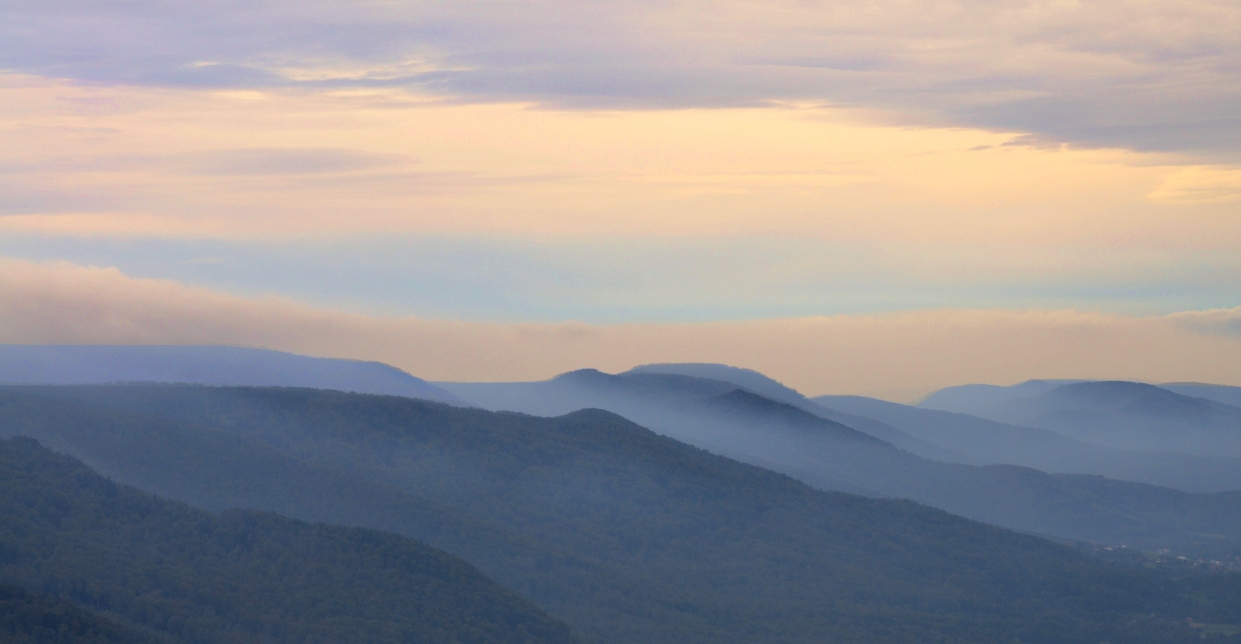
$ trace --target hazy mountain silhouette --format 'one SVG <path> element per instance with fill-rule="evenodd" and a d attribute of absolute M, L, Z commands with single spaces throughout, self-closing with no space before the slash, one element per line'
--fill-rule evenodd
<path fill-rule="evenodd" d="M 900 448 L 930 459 L 947 462 L 973 464 L 985 464 L 974 456 L 914 436 L 891 425 L 874 419 L 824 407 L 795 390 L 757 371 L 719 364 L 701 363 L 663 363 L 643 365 L 619 375 L 662 374 L 681 375 L 709 379 L 732 384 L 770 399 L 788 404 L 820 417 L 845 425 L 884 440 Z"/>
<path fill-rule="evenodd" d="M 1241 459 L 1110 448 L 1085 442 L 1044 429 L 1017 426 L 968 415 L 897 404 L 870 398 L 847 396 L 821 396 L 812 399 L 756 371 L 717 364 L 690 364 L 647 364 L 625 372 L 680 374 L 726 381 L 772 399 L 787 402 L 813 414 L 836 421 L 878 437 L 915 454 L 938 461 L 977 465 L 1008 464 L 1021 465 L 1052 473 L 1097 474 L 1112 478 L 1205 493 L 1241 490 Z M 1068 383 L 1089 382 L 1074 380 L 1039 380 L 1004 388 L 985 385 L 968 386 L 952 390 L 992 392 L 987 400 L 1018 398 L 1045 392 Z M 1184 385 L 1213 391 L 1222 396 L 1241 392 L 1241 388 L 1200 385 Z"/>
<path fill-rule="evenodd" d="M 399 513 L 431 544 L 472 552 L 486 561 L 469 560 L 565 619 L 588 638 L 605 642 L 946 642 L 1144 643 L 1196 641 L 1183 616 L 1228 623 L 1241 619 L 1241 578 L 1229 576 L 1167 576 L 1157 572 L 1120 569 L 1046 541 L 979 524 L 913 503 L 814 491 L 796 481 L 661 437 L 611 413 L 589 409 L 555 419 L 491 412 L 410 399 L 312 390 L 169 386 L 11 387 L 0 390 L 0 428 L 8 432 L 43 432 L 81 453 L 92 453 L 129 480 L 175 480 L 172 486 L 212 507 L 243 496 L 248 507 L 312 503 L 322 493 L 322 512 L 389 523 Z M 750 393 L 704 394 L 703 399 L 734 415 L 764 409 L 787 415 L 790 423 L 813 420 L 800 431 L 832 435 L 834 442 L 897 452 L 884 443 Z M 1183 526 L 1200 530 L 1224 512 L 1195 504 L 1220 498 L 1158 490 Z M 1014 477 L 1045 476 L 1011 467 Z M 63 485 L 81 478 L 56 476 Z M 1081 510 L 1099 513 L 1089 500 Z"/>
<path fill-rule="evenodd" d="M 398 395 L 460 404 L 452 394 L 396 368 L 377 362 L 310 357 L 271 350 L 220 346 L 112 345 L 0 345 L 0 384 L 86 384 L 128 382 L 156 382 L 216 385 L 273 386 L 307 387 L 366 393 Z"/>
<path fill-rule="evenodd" d="M 587 407 L 605 408 L 658 432 L 726 456 L 788 474 L 821 489 L 908 498 L 977 520 L 1038 533 L 1099 542 L 1185 547 L 1198 543 L 1200 533 L 1226 535 L 1223 542 L 1232 543 L 1241 535 L 1241 494 L 1204 495 L 1099 477 L 1062 474 L 1053 475 L 1013 465 L 972 466 L 946 463 L 923 458 L 860 432 L 797 407 L 766 398 L 721 381 L 664 373 L 631 373 L 612 375 L 585 369 L 539 383 L 488 384 L 442 383 L 457 395 L 486 409 L 505 409 L 549 416 Z M 1187 509 L 1201 521 L 1195 529 L 1184 523 Z"/>
<path fill-rule="evenodd" d="M 979 408 L 1017 398 L 1022 398 L 1042 394 L 1062 385 L 1099 381 L 1097 380 L 1033 380 L 1011 386 L 974 384 L 950 387 L 933 392 L 915 405 L 921 408 L 966 413 L 971 413 Z M 1155 385 L 1182 395 L 1210 400 L 1241 408 L 1241 387 L 1192 382 L 1159 383 Z"/>
<path fill-rule="evenodd" d="M 717 363 L 656 363 L 635 367 L 620 375 L 657 373 L 681 375 L 728 382 L 770 399 L 794 405 L 799 405 L 808 399 L 799 392 L 757 371 Z"/>
<path fill-rule="evenodd" d="M 980 408 L 1013 399 L 1033 396 L 1041 394 L 1063 385 L 1089 381 L 1081 380 L 1030 380 L 1016 385 L 1006 386 L 983 384 L 971 384 L 949 387 L 933 392 L 917 403 L 920 408 L 963 413 L 971 413 Z"/>
<path fill-rule="evenodd" d="M 1241 387 L 1198 383 L 1165 383 L 1158 386 L 1182 395 L 1210 400 L 1236 407 L 1241 408 Z"/>
<path fill-rule="evenodd" d="M 28 437 L 0 442 L 0 580 L 71 600 L 166 642 L 202 643 L 335 641 L 340 642 L 476 642 L 480 644 L 573 644 L 568 627 L 461 560 L 410 539 L 372 530 L 309 524 L 272 514 L 233 510 L 217 515 L 114 483 L 94 473 L 77 460 L 51 452 Z"/>
<path fill-rule="evenodd" d="M 1182 395 L 1158 386 L 1122 381 L 1102 381 L 1077 383 L 1060 386 L 1038 395 L 1012 399 L 975 409 L 975 415 L 1004 422 L 1048 429 L 1080 440 L 1115 448 L 1144 451 L 1166 451 L 1211 456 L 1241 457 L 1241 409 L 1209 400 Z"/>
<path fill-rule="evenodd" d="M 1053 473 L 1097 474 L 1121 480 L 1141 482 L 1195 492 L 1216 492 L 1241 489 L 1241 459 L 1200 456 L 1167 452 L 1143 452 L 1110 448 L 1061 435 L 1046 429 L 1017 426 L 965 414 L 926 409 L 857 396 L 823 396 L 812 399 L 823 406 L 873 418 L 898 428 L 906 433 L 969 455 L 984 463 L 1021 465 Z"/>
<path fill-rule="evenodd" d="M 899 452 L 890 444 L 840 423 L 815 416 L 795 407 L 756 395 L 736 396 L 741 390 L 729 383 L 703 378 L 660 373 L 606 374 L 589 368 L 564 374 L 544 383 L 437 383 L 468 402 L 488 409 L 521 412 L 550 418 L 587 408 L 607 409 L 662 434 L 738 460 L 790 474 L 822 488 L 884 497 L 891 493 L 859 484 L 849 472 L 866 466 L 863 461 L 843 462 L 833 475 L 820 466 L 816 454 L 821 451 L 842 456 L 849 453 L 890 454 Z M 755 431 L 755 415 L 768 419 L 761 431 Z"/>

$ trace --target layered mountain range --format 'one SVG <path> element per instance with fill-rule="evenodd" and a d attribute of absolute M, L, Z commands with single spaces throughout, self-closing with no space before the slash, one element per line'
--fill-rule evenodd
<path fill-rule="evenodd" d="M 1050 383 L 1035 381 L 1021 385 L 988 392 L 987 396 L 972 398 L 947 391 L 930 396 L 920 406 L 933 409 L 945 409 L 1005 423 L 1045 429 L 1081 441 L 1118 449 L 1163 452 L 1209 456 L 1241 457 L 1241 409 L 1224 401 L 1236 401 L 1241 388 L 1217 386 L 1187 385 L 1158 386 L 1142 383 L 1119 381 L 1065 383 L 1054 386 Z"/>
<path fill-rule="evenodd" d="M 742 461 L 783 472 L 816 487 L 875 496 L 907 498 L 985 522 L 1034 533 L 1098 543 L 1219 554 L 1241 553 L 1241 492 L 1241 461 L 1184 454 L 1116 450 L 1042 430 L 868 399 L 823 397 L 811 400 L 753 372 L 712 365 L 652 365 L 615 375 L 583 370 L 538 383 L 439 383 L 443 387 L 478 406 L 551 416 L 586 407 L 605 408 L 665 435 Z M 1105 478 L 1099 474 L 1122 475 L 1129 480 Z"/>
<path fill-rule="evenodd" d="M 1056 430 L 938 409 L 853 397 L 807 397 L 755 372 L 718 365 L 648 365 L 619 375 L 583 370 L 538 383 L 426 383 L 435 396 L 367 394 L 346 360 L 329 388 L 243 387 L 97 375 L 85 383 L 0 386 L 0 436 L 35 438 L 0 442 L 6 487 L 0 571 L 0 608 L 13 607 L 15 623 L 60 622 L 101 634 L 97 641 L 190 641 L 183 614 L 208 607 L 200 641 L 278 641 L 254 631 L 260 623 L 295 639 L 308 628 L 335 628 L 365 642 L 439 627 L 443 641 L 752 642 L 1199 642 L 1204 622 L 1222 634 L 1241 622 L 1241 576 L 1220 572 L 1241 561 L 1241 486 L 1229 487 L 1232 458 L 1108 445 Z M 377 542 L 409 562 L 428 560 L 421 577 L 385 574 L 391 564 L 319 569 L 326 561 L 355 562 L 357 549 Z M 1063 382 L 984 401 L 989 407 L 1029 399 L 1090 382 Z M 176 533 L 177 545 L 125 545 L 136 534 L 164 535 L 162 525 L 203 527 Z M 109 598 L 138 596 L 154 582 L 167 615 Z M 1121 398 L 1133 389 L 1103 384 L 1086 409 L 1133 413 L 1131 407 L 1098 405 L 1098 394 Z M 107 562 L 142 575 L 110 573 L 89 552 L 128 552 Z M 16 556 L 35 532 L 57 547 Z M 175 550 L 181 577 L 189 587 L 159 576 Z M 185 594 L 194 584 L 234 589 L 219 597 Z M 330 581 L 321 595 L 306 595 L 306 574 Z M 246 590 L 274 597 L 252 605 L 229 603 Z M 269 550 L 228 551 L 239 543 L 263 543 Z M 1074 390 L 1053 397 L 1064 412 Z M 247 569 L 284 572 L 246 578 Z M 362 596 L 380 608 L 352 607 Z M 398 616 L 382 606 L 417 608 Z"/>

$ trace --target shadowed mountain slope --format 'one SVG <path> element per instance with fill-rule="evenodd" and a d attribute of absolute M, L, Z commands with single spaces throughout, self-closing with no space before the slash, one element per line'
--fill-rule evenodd
<path fill-rule="evenodd" d="M 908 406 L 875 399 L 855 396 L 821 396 L 814 399 L 818 404 L 853 414 L 870 417 L 896 427 L 908 434 L 967 454 L 985 463 L 1020 465 L 1055 473 L 1096 474 L 1116 479 L 1170 487 L 1193 492 L 1217 492 L 1241 489 L 1241 459 L 1199 456 L 1166 452 L 1144 452 L 1114 449 L 1081 441 L 1044 429 L 1017 426 L 965 414 Z"/>
<path fill-rule="evenodd" d="M 308 521 L 377 528 L 415 538 L 471 561 L 497 580 L 582 623 L 623 624 L 634 631 L 649 628 L 647 616 L 627 613 L 625 596 L 634 584 L 594 561 L 529 539 L 512 530 L 370 477 L 359 477 L 293 458 L 258 440 L 205 425 L 105 407 L 92 407 L 66 398 L 29 395 L 28 391 L 67 392 L 77 388 L 24 388 L 0 389 L 0 436 L 33 436 L 49 447 L 82 459 L 92 468 L 120 482 L 217 512 L 231 507 L 265 510 Z M 88 387 L 79 390 L 105 396 L 119 389 L 130 395 L 142 388 Z M 165 397 L 114 397 L 116 401 L 155 405 Z M 582 595 L 614 599 L 582 605 Z"/>
<path fill-rule="evenodd" d="M 1049 542 L 976 523 L 909 502 L 818 492 L 784 476 L 722 458 L 663 437 L 607 412 L 589 409 L 554 419 L 460 408 L 409 399 L 302 390 L 138 386 L 132 387 L 7 388 L 0 426 L 72 435 L 63 413 L 116 415 L 76 449 L 124 452 L 107 444 L 124 443 L 140 417 L 191 436 L 204 428 L 253 441 L 319 471 L 333 471 L 346 479 L 396 490 L 495 527 L 502 541 L 521 539 L 550 554 L 491 558 L 516 579 L 531 570 L 542 573 L 512 585 L 533 598 L 562 597 L 556 611 L 589 638 L 607 642 L 1011 642 L 1075 643 L 1195 641 L 1183 615 L 1227 624 L 1241 620 L 1241 580 L 1228 576 L 1174 579 L 1155 572 L 1119 569 Z M 173 450 L 154 447 L 126 464 L 148 477 L 202 457 L 210 463 L 246 458 L 221 447 L 199 457 L 194 442 L 178 442 Z M 872 438 L 841 431 L 839 441 L 891 449 Z M 258 501 L 268 493 L 277 500 L 287 489 L 242 484 Z M 635 620 L 608 620 L 599 603 Z M 266 475 L 246 466 L 233 468 L 242 478 Z M 746 397 L 719 399 L 730 411 Z M 206 477 L 209 465 L 186 474 Z M 199 485 L 200 494 L 213 495 L 212 485 Z"/>
<path fill-rule="evenodd" d="M 521 597 L 491 581 L 465 562 L 410 539 L 372 530 L 307 524 L 270 513 L 230 511 L 217 515 L 114 483 L 90 471 L 77 460 L 48 451 L 30 438 L 0 440 L 0 579 L 113 615 L 125 624 L 176 642 L 450 642 L 525 644 L 572 644 L 569 630 Z"/>
<path fill-rule="evenodd" d="M 10 644 L 161 644 L 161 640 L 122 626 L 104 616 L 85 610 L 73 602 L 54 595 L 28 593 L 22 587 L 0 584 L 0 641 Z"/>
<path fill-rule="evenodd" d="M 305 387 L 378 394 L 398 395 L 454 403 L 460 403 L 452 394 L 396 368 L 377 362 L 310 357 L 271 350 L 220 346 L 26 345 L 0 345 L 0 384 L 88 384 L 130 382 L 155 382 L 218 385 Z"/>

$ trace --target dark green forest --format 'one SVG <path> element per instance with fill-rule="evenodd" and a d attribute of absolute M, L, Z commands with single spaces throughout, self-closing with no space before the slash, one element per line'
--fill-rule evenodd
<path fill-rule="evenodd" d="M 0 397 L 0 420 L 10 433 L 32 433 L 115 478 L 210 508 L 235 506 L 279 511 L 302 518 L 378 527 L 412 536 L 462 557 L 565 620 L 586 639 L 607 642 L 1028 642 L 1065 643 L 1198 641 L 1185 618 L 1208 623 L 1241 623 L 1241 580 L 1231 575 L 1181 575 L 1116 566 L 1044 540 L 980 524 L 913 503 L 820 492 L 782 475 L 732 461 L 654 434 L 611 413 L 588 410 L 553 419 L 459 408 L 409 399 L 293 389 L 132 386 L 127 387 L 7 388 Z"/>
<path fill-rule="evenodd" d="M 0 641 L 12 644 L 157 644 L 162 640 L 153 636 L 138 633 L 98 614 L 85 610 L 73 602 L 57 596 L 30 593 L 19 587 L 0 583 Z"/>
<path fill-rule="evenodd" d="M 453 644 L 568 644 L 574 641 L 567 627 L 457 558 L 404 537 L 368 529 L 313 525 L 265 512 L 234 510 L 217 515 L 117 484 L 94 473 L 74 459 L 49 452 L 31 438 L 0 440 L 0 580 L 58 601 L 12 595 L 11 631 L 29 633 L 40 618 L 69 641 L 138 642 L 122 626 L 176 642 L 357 643 L 418 642 Z M 65 605 L 65 600 L 115 618 L 121 626 Z"/>

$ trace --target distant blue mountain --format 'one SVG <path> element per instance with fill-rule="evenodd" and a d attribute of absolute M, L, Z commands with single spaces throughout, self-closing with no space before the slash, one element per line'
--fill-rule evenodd
<path fill-rule="evenodd" d="M 1099 381 L 1080 379 L 1062 379 L 1058 380 L 1032 380 L 1010 386 L 1003 386 L 984 384 L 971 384 L 949 387 L 933 392 L 917 403 L 919 408 L 964 413 L 970 413 L 983 407 L 1014 399 L 1040 395 L 1062 385 Z M 1205 399 L 1241 408 L 1241 387 L 1193 382 L 1175 382 L 1155 385 L 1161 388 L 1186 396 Z M 663 365 L 652 365 L 659 368 Z"/>
<path fill-rule="evenodd" d="M 155 383 L 179 383 L 209 385 L 301 387 L 363 393 L 401 396 L 459 404 L 465 404 L 451 393 L 394 367 L 379 362 L 311 357 L 271 350 L 221 346 L 105 345 L 0 345 L 0 384 L 92 384 L 138 382 Z"/>
<path fill-rule="evenodd" d="M 631 368 L 626 374 L 649 374 L 654 373 L 683 375 L 732 383 L 770 399 L 799 406 L 808 400 L 803 394 L 757 371 L 716 363 L 654 363 Z"/>
<path fill-rule="evenodd" d="M 1158 386 L 1182 395 L 1205 399 L 1241 408 L 1241 387 L 1198 383 L 1165 383 Z"/>
<path fill-rule="evenodd" d="M 944 462 L 978 465 L 1004 464 L 1019 465 L 1053 473 L 1105 475 L 1110 478 L 1208 493 L 1241 489 L 1241 459 L 1220 454 L 1182 453 L 1160 449 L 1115 448 L 1089 442 L 1047 429 L 1016 425 L 969 415 L 852 396 L 822 396 L 811 399 L 757 371 L 720 364 L 676 363 L 642 365 L 620 376 L 670 374 L 728 382 L 755 393 L 870 434 L 920 456 Z M 947 389 L 940 402 L 966 405 L 967 400 L 997 402 L 1035 397 L 1064 386 L 1091 382 L 1082 380 L 1034 380 L 1010 387 L 975 385 Z M 1241 388 L 1186 384 L 1185 389 L 1206 390 L 1224 395 L 1241 392 Z"/>
<path fill-rule="evenodd" d="M 1053 473 L 1096 474 L 1115 479 L 1158 485 L 1194 492 L 1218 492 L 1241 489 L 1241 459 L 1157 451 L 1138 451 L 1112 448 L 1080 440 L 1045 429 L 1008 424 L 971 415 L 910 406 L 857 396 L 822 396 L 812 399 L 824 407 L 879 420 L 913 436 L 974 457 L 987 464 L 1009 464 L 1025 466 Z"/>
<path fill-rule="evenodd" d="M 1241 491 L 1207 495 L 1105 478 L 1097 475 L 1051 474 L 1026 467 L 999 464 L 982 466 L 944 462 L 899 447 L 867 429 L 878 426 L 909 441 L 921 441 L 887 424 L 823 407 L 758 374 L 721 365 L 651 365 L 629 372 L 612 375 L 591 369 L 573 371 L 542 382 L 494 383 L 437 383 L 480 408 L 554 417 L 589 408 L 608 410 L 663 435 L 733 459 L 774 470 L 821 489 L 910 499 L 980 521 L 1040 534 L 1103 543 L 1135 544 L 1153 534 L 1170 535 L 1174 532 L 1194 542 L 1199 534 L 1224 535 L 1219 543 L 1241 543 L 1240 513 Z M 1016 427 L 1018 448 L 1038 443 L 1025 440 L 1027 434 L 1056 446 L 1080 444 L 1046 431 Z M 1184 509 L 1191 506 L 1215 522 L 1188 529 Z M 1129 472 L 1144 465 L 1163 466 L 1163 459 L 1132 463 Z M 982 422 L 990 427 L 967 427 L 974 437 L 1000 424 Z M 1228 489 L 1212 478 L 1200 488 Z M 789 403 L 764 396 L 750 387 L 784 397 Z M 1141 541 L 1157 549 L 1173 542 Z M 911 427 L 923 435 L 934 436 L 937 432 Z M 869 424 L 846 422 L 835 418 L 853 418 Z M 960 442 L 968 448 L 970 435 Z M 1224 468 L 1235 463 L 1212 464 Z"/>
<path fill-rule="evenodd" d="M 970 413 L 979 408 L 1013 399 L 1039 395 L 1063 385 L 1084 382 L 1084 380 L 1030 380 L 1013 386 L 1004 386 L 985 384 L 971 384 L 949 387 L 934 392 L 918 402 L 916 406 L 922 408 L 961 413 Z"/>
<path fill-rule="evenodd" d="M 1182 395 L 1159 386 L 1125 381 L 1097 381 L 1063 385 L 1037 395 L 1012 398 L 974 409 L 971 414 L 1002 422 L 1046 429 L 1084 441 L 1121 449 L 1174 452 L 1216 457 L 1241 457 L 1241 409 L 1207 399 Z"/>
<path fill-rule="evenodd" d="M 210 508 L 274 510 L 305 520 L 394 530 L 461 557 L 569 622 L 589 642 L 603 644 L 733 644 L 1038 642 L 1045 644 L 1185 644 L 1200 640 L 1182 616 L 1217 624 L 1241 624 L 1241 577 L 1121 569 L 1040 539 L 980 525 L 912 503 L 815 492 L 795 481 L 669 440 L 605 411 L 587 410 L 552 419 L 460 408 L 425 401 L 300 389 L 95 385 L 0 388 L 0 435 L 28 434 L 79 458 L 113 480 Z M 833 447 L 876 446 L 950 502 L 974 501 L 1020 529 L 1070 528 L 1070 537 L 1228 559 L 1241 534 L 1241 494 L 1199 495 L 1090 477 L 1052 477 L 1024 468 L 973 468 L 928 464 L 775 401 L 740 390 L 664 375 L 623 378 L 581 371 L 553 381 L 605 393 L 608 388 L 658 398 L 660 382 L 700 393 L 702 406 L 754 419 L 771 413 L 783 420 L 772 439 L 836 435 Z M 103 581 L 132 576 L 149 595 L 163 579 L 180 572 L 183 547 L 144 527 L 171 503 L 152 512 L 132 510 L 107 479 L 85 477 L 78 471 L 48 470 L 51 489 L 91 485 L 100 501 L 81 512 L 63 497 L 22 495 L 0 479 L 0 504 L 14 511 L 0 519 L 2 567 L 28 570 L 70 591 L 101 592 L 77 580 L 92 570 L 44 564 L 50 555 L 111 564 Z M 207 527 L 209 564 L 298 574 L 293 583 L 256 592 L 217 574 L 202 587 L 204 617 L 212 617 L 252 596 L 254 609 L 314 599 L 319 615 L 345 611 L 335 623 L 383 629 L 382 610 L 416 617 L 428 607 L 354 583 L 341 597 L 321 595 L 343 561 L 365 567 L 392 561 L 385 542 L 374 539 L 368 556 L 330 555 L 316 581 L 296 572 L 321 552 L 299 537 L 244 536 L 194 517 L 174 523 L 180 535 Z M 243 640 L 279 643 L 275 635 L 300 634 L 300 641 L 390 641 L 361 629 L 343 637 L 308 619 L 285 627 L 286 621 L 257 621 L 267 632 Z M 424 587 L 445 625 L 472 614 L 443 604 L 478 602 L 479 592 L 438 582 Z M 476 634 L 417 637 L 392 628 L 391 641 L 481 643 L 525 624 L 509 620 L 510 629 L 480 628 Z M 408 588 L 415 566 L 387 566 L 385 581 Z M 92 530 L 104 541 L 52 541 L 53 531 Z M 159 566 L 135 567 L 130 553 L 159 550 Z M 105 512 L 118 508 L 146 523 L 136 530 Z M 182 611 L 165 622 L 193 627 L 207 620 Z M 184 574 L 176 591 L 197 593 L 196 578 Z M 537 636 L 509 637 L 503 644 L 535 644 Z M 117 534 L 139 536 L 131 548 L 119 544 Z M 663 397 L 671 403 L 694 403 L 679 395 Z M 133 591 L 113 603 L 132 606 Z M 293 542 L 296 553 L 273 550 Z"/>
<path fill-rule="evenodd" d="M 799 392 L 757 371 L 717 363 L 656 363 L 639 366 L 619 375 L 624 376 L 646 376 L 658 374 L 682 376 L 728 383 L 772 400 L 787 404 L 819 417 L 842 424 L 884 440 L 900 448 L 929 459 L 947 462 L 969 464 L 982 464 L 988 461 L 969 456 L 965 453 L 913 436 L 883 421 L 826 407 L 808 398 Z"/>

